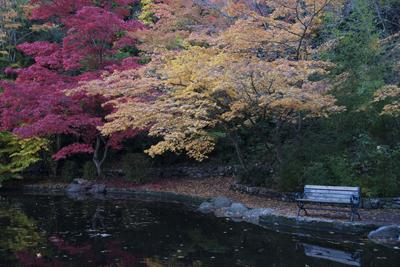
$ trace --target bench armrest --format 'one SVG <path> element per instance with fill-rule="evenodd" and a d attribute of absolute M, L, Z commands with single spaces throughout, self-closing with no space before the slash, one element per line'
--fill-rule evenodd
<path fill-rule="evenodd" d="M 303 199 L 304 197 L 304 193 L 300 192 L 296 192 L 298 193 L 295 193 L 295 197 L 296 201 L 298 199 Z"/>

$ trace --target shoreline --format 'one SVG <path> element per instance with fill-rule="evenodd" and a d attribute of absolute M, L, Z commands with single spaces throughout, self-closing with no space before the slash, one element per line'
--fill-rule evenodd
<path fill-rule="evenodd" d="M 365 240 L 370 232 L 380 227 L 391 224 L 387 223 L 366 221 L 355 221 L 353 222 L 323 217 L 299 217 L 288 214 L 284 214 L 270 207 L 250 207 L 244 202 L 249 211 L 260 211 L 256 217 L 248 216 L 237 216 L 229 212 L 228 207 L 216 209 L 202 213 L 207 213 L 213 216 L 227 218 L 237 222 L 245 222 L 253 224 L 272 231 L 304 236 L 320 239 L 336 240 L 340 239 Z M 142 201 L 151 201 L 184 204 L 183 205 L 197 212 L 202 212 L 198 207 L 205 202 L 212 201 L 212 197 L 204 197 L 192 194 L 183 194 L 180 192 L 172 192 L 160 190 L 154 190 L 141 186 L 134 188 L 128 188 L 106 187 L 106 194 L 88 194 L 84 193 L 72 194 L 66 192 L 67 184 L 32 184 L 22 186 L 21 191 L 14 191 L 14 193 L 20 192 L 26 194 L 40 194 L 65 196 L 79 200 L 92 199 L 108 199 L 119 198 L 136 199 Z M 239 204 L 235 198 L 231 201 Z"/>

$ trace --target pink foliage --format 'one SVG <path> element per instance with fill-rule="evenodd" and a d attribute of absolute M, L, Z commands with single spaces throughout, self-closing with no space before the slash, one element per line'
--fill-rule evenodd
<path fill-rule="evenodd" d="M 17 74 L 16 82 L 0 81 L 3 92 L 0 96 L 0 131 L 11 131 L 23 137 L 49 137 L 57 135 L 71 136 L 78 142 L 63 148 L 54 155 L 54 159 L 59 160 L 76 153 L 93 153 L 93 147 L 96 137 L 100 134 L 97 128 L 103 124 L 105 116 L 113 112 L 112 107 L 102 105 L 108 100 L 102 96 L 88 96 L 84 94 L 66 95 L 67 91 L 75 87 L 81 82 L 100 78 L 105 71 L 111 72 L 115 70 L 120 70 L 140 67 L 137 57 L 129 57 L 124 59 L 112 58 L 121 48 L 135 45 L 135 40 L 125 36 L 124 31 L 143 28 L 143 24 L 135 20 L 123 21 L 130 12 L 130 6 L 137 0 L 102 0 L 98 1 L 86 0 L 30 0 L 35 6 L 30 19 L 55 21 L 61 23 L 65 36 L 60 43 L 41 41 L 21 44 L 17 48 L 25 54 L 32 57 L 36 63 L 28 67 L 19 69 L 7 69 L 6 74 Z M 110 137 L 107 146 L 118 149 L 122 148 L 122 141 L 137 134 L 129 131 Z M 88 70 L 82 73 L 82 69 Z"/>
<path fill-rule="evenodd" d="M 67 158 L 70 155 L 80 153 L 88 153 L 90 154 L 94 152 L 94 150 L 91 145 L 75 143 L 76 144 L 73 144 L 66 146 L 53 155 L 52 158 L 57 161 L 63 159 Z"/>
<path fill-rule="evenodd" d="M 106 57 L 114 53 L 114 49 L 107 49 L 117 40 L 116 33 L 123 29 L 124 21 L 115 14 L 101 8 L 95 7 L 83 7 L 73 16 L 69 17 L 63 21 L 68 29 L 67 35 L 63 41 L 63 58 L 64 68 L 67 70 L 77 69 L 81 66 L 81 62 L 86 61 L 91 68 L 102 68 L 106 63 Z"/>
<path fill-rule="evenodd" d="M 88 6 L 97 6 L 113 12 L 122 18 L 128 16 L 130 13 L 130 6 L 140 0 L 116 0 L 112 1 L 108 0 L 101 0 L 97 1 L 87 0 L 54 0 L 50 1 L 46 0 L 30 0 L 31 3 L 38 6 L 33 10 L 31 15 L 31 19 L 38 20 L 45 20 L 53 18 L 61 18 L 69 16 L 75 13 L 82 8 Z"/>

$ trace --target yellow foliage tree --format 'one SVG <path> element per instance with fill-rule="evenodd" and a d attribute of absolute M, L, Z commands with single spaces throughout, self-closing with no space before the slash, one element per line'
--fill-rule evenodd
<path fill-rule="evenodd" d="M 379 90 L 375 93 L 375 97 L 374 101 L 377 102 L 388 100 L 391 102 L 387 103 L 383 108 L 381 115 L 389 115 L 395 117 L 399 117 L 400 115 L 400 87 L 398 86 L 392 85 L 388 85 Z"/>
<path fill-rule="evenodd" d="M 25 18 L 24 14 L 28 6 L 24 0 L 0 0 L 0 57 L 5 58 L 9 62 L 15 62 L 16 59 L 15 46 L 21 42 L 26 33 L 20 34 L 19 30 L 23 27 L 23 22 Z"/>
<path fill-rule="evenodd" d="M 117 110 L 108 117 L 108 121 L 102 128 L 104 135 L 130 128 L 148 129 L 150 135 L 163 138 L 146 151 L 152 156 L 162 154 L 168 151 L 179 153 L 183 152 L 199 161 L 204 160 L 214 148 L 218 137 L 223 136 L 231 140 L 243 168 L 247 169 L 242 157 L 238 140 L 238 130 L 245 128 L 252 129 L 254 133 L 264 136 L 265 142 L 274 143 L 277 159 L 281 160 L 281 147 L 284 142 L 280 134 L 285 126 L 299 130 L 304 121 L 310 118 L 324 117 L 344 109 L 335 104 L 335 98 L 329 94 L 329 86 L 324 77 L 329 70 L 330 64 L 309 58 L 312 32 L 318 24 L 318 19 L 324 10 L 332 1 L 314 1 L 302 6 L 298 1 L 264 1 L 274 4 L 272 11 L 263 15 L 247 6 L 237 16 L 236 22 L 220 33 L 209 34 L 205 44 L 190 43 L 193 34 L 186 39 L 188 45 L 176 51 L 165 51 L 152 62 L 138 71 L 134 70 L 114 73 L 98 81 L 83 84 L 79 89 L 91 93 L 108 94 L 114 98 L 111 102 Z M 270 125 L 267 131 L 259 125 Z"/>

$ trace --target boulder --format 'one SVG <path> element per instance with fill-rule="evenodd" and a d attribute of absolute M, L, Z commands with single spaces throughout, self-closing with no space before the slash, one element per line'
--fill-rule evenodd
<path fill-rule="evenodd" d="M 213 205 L 215 209 L 225 208 L 226 207 L 230 207 L 232 203 L 232 200 L 224 196 L 219 196 L 213 199 L 212 200 L 212 205 Z"/>
<path fill-rule="evenodd" d="M 101 184 L 93 184 L 88 191 L 88 193 L 93 194 L 103 194 L 106 192 L 106 188 L 105 185 Z"/>
<path fill-rule="evenodd" d="M 232 212 L 234 214 L 242 214 L 248 210 L 248 209 L 244 204 L 240 203 L 232 203 L 229 209 L 229 212 Z"/>
<path fill-rule="evenodd" d="M 84 191 L 85 190 L 88 183 L 88 181 L 83 179 L 75 179 L 67 186 L 66 191 L 70 193 L 79 192 Z"/>
<path fill-rule="evenodd" d="M 236 219 L 240 218 L 241 219 L 246 211 L 248 211 L 248 208 L 244 205 L 241 203 L 232 203 L 230 207 L 226 210 L 226 217 L 234 218 Z"/>
<path fill-rule="evenodd" d="M 381 227 L 376 230 L 369 233 L 368 238 L 374 242 L 383 245 L 391 246 L 394 245 L 400 245 L 400 225 L 392 225 L 388 226 L 385 226 Z"/>
<path fill-rule="evenodd" d="M 229 211 L 228 213 L 229 207 L 225 207 L 223 208 L 217 209 L 214 211 L 214 215 L 217 217 L 231 217 Z"/>
<path fill-rule="evenodd" d="M 256 209 L 251 209 L 243 213 L 243 220 L 250 223 L 258 225 L 260 216 L 265 216 L 273 213 L 273 210 L 268 208 L 254 208 Z"/>
<path fill-rule="evenodd" d="M 68 185 L 66 189 L 67 192 L 72 193 L 78 192 L 82 191 L 82 189 L 81 185 L 77 184 L 74 184 L 72 183 Z"/>
<path fill-rule="evenodd" d="M 101 184 L 97 184 L 83 179 L 75 179 L 67 186 L 66 191 L 68 193 L 78 193 L 83 194 L 87 193 L 92 194 L 103 194 L 107 191 L 105 185 Z"/>
<path fill-rule="evenodd" d="M 209 213 L 213 212 L 214 208 L 213 204 L 207 201 L 202 203 L 201 203 L 198 209 L 198 211 L 199 211 L 203 213 Z"/>

